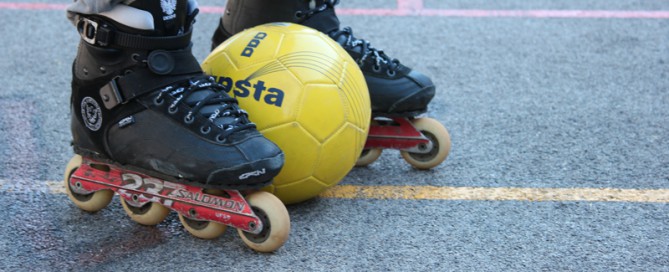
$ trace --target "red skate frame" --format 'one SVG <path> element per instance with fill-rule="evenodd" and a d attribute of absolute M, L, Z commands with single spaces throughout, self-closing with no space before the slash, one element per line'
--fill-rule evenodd
<path fill-rule="evenodd" d="M 402 150 L 412 148 L 422 144 L 427 144 L 431 141 L 415 128 L 407 118 L 399 117 L 391 117 L 387 118 L 379 118 L 373 119 L 370 127 L 368 136 L 364 149 L 381 148 L 389 148 Z"/>
<path fill-rule="evenodd" d="M 69 182 L 71 190 L 75 193 L 84 195 L 107 189 L 113 190 L 130 205 L 139 207 L 150 202 L 158 203 L 191 219 L 203 221 L 212 221 L 234 227 L 250 233 L 257 234 L 264 228 L 262 222 L 254 213 L 251 207 L 238 190 L 222 190 L 227 194 L 225 197 L 204 193 L 202 188 L 166 181 L 104 163 L 100 163 L 87 158 L 83 158 L 82 164 L 71 176 Z M 108 169 L 101 170 L 93 166 L 101 166 Z"/>

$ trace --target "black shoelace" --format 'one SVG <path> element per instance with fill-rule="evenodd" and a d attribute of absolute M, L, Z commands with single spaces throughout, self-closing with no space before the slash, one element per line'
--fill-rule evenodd
<path fill-rule="evenodd" d="M 207 135 L 215 125 L 224 131 L 215 137 L 219 142 L 223 142 L 227 137 L 235 132 L 256 127 L 254 123 L 250 122 L 247 112 L 239 108 L 237 100 L 226 94 L 224 86 L 216 82 L 213 78 L 205 76 L 193 78 L 188 82 L 168 86 L 160 90 L 160 94 L 154 101 L 161 101 L 164 94 L 174 97 L 174 100 L 168 108 L 168 113 L 174 114 L 178 111 L 177 107 L 179 103 L 185 103 L 190 109 L 184 118 L 184 122 L 188 124 L 192 123 L 195 119 L 197 113 L 209 119 L 211 125 L 200 128 L 200 132 Z M 205 97 L 195 101 L 188 101 L 188 98 L 194 95 Z"/>
<path fill-rule="evenodd" d="M 385 69 L 386 73 L 390 76 L 394 76 L 399 68 L 400 66 L 400 61 L 389 57 L 382 50 L 372 47 L 368 41 L 355 38 L 350 27 L 346 27 L 327 34 L 336 41 L 340 41 L 341 36 L 345 37 L 345 41 L 342 45 L 345 49 L 357 52 L 359 51 L 354 49 L 359 46 L 361 55 L 359 59 L 355 59 L 360 67 L 364 66 L 366 61 L 369 60 L 373 65 L 372 67 L 373 71 L 379 73 Z M 332 8 L 339 3 L 339 0 L 324 0 L 321 5 L 316 5 L 316 1 L 312 0 L 310 3 L 310 8 L 307 10 L 303 10 L 295 12 L 295 17 L 299 20 L 305 20 L 322 11 Z"/>
<path fill-rule="evenodd" d="M 342 36 L 345 37 L 345 41 L 342 45 L 345 49 L 355 51 L 356 46 L 360 48 L 359 52 L 361 54 L 360 58 L 356 60 L 359 66 L 363 67 L 366 61 L 369 60 L 374 63 L 372 69 L 376 72 L 381 72 L 385 67 L 389 76 L 394 76 L 397 70 L 400 66 L 400 61 L 396 59 L 393 59 L 386 55 L 382 50 L 372 47 L 368 41 L 362 39 L 358 39 L 353 36 L 352 28 L 348 27 L 333 32 L 328 35 L 338 42 Z"/>

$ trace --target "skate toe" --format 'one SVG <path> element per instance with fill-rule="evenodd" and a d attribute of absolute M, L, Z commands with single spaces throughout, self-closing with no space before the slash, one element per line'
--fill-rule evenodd
<path fill-rule="evenodd" d="M 270 184 L 272 180 L 280 171 L 284 163 L 284 156 L 282 152 L 272 157 L 265 157 L 261 159 L 237 166 L 233 169 L 221 169 L 212 172 L 207 179 L 207 185 L 204 187 L 218 189 L 233 189 L 237 190 L 252 189 L 258 189 Z"/>
<path fill-rule="evenodd" d="M 426 112 L 427 106 L 433 98 L 435 94 L 435 87 L 431 79 L 422 73 L 412 70 L 403 76 L 391 79 L 366 75 L 372 107 L 372 112 L 380 114 L 407 114 L 412 115 L 415 113 Z"/>

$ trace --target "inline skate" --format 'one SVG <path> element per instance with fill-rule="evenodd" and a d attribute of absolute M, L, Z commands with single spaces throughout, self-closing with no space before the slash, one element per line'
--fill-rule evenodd
<path fill-rule="evenodd" d="M 81 37 L 77 55 L 74 61 L 71 99 L 73 147 L 76 154 L 67 165 L 64 177 L 67 194 L 78 207 L 89 212 L 95 212 L 107 206 L 115 193 L 119 195 L 123 208 L 133 221 L 146 225 L 157 225 L 172 211 L 177 211 L 180 220 L 187 231 L 198 238 L 213 239 L 222 234 L 227 226 L 236 227 L 243 241 L 252 249 L 263 252 L 273 251 L 284 245 L 290 230 L 290 219 L 284 204 L 271 193 L 255 191 L 269 184 L 283 166 L 284 156 L 278 147 L 260 134 L 235 99 L 228 96 L 221 85 L 202 73 L 199 64 L 191 52 L 192 25 L 198 10 L 193 1 L 168 1 L 149 0 L 117 5 L 111 10 L 92 15 L 76 14 L 76 25 Z"/>
<path fill-rule="evenodd" d="M 362 71 L 369 89 L 373 117 L 367 142 L 361 156 L 355 165 L 364 166 L 373 162 L 380 156 L 383 149 L 398 149 L 406 161 L 417 169 L 430 169 L 444 161 L 450 151 L 451 142 L 448 132 L 441 123 L 433 119 L 425 117 L 427 106 L 435 94 L 435 86 L 429 77 L 402 64 L 396 59 L 391 58 L 382 51 L 373 47 L 368 41 L 354 37 L 352 29 L 348 27 L 340 28 L 340 23 L 334 8 L 339 0 L 228 0 L 226 9 L 212 38 L 212 50 L 231 36 L 247 28 L 266 23 L 280 21 L 298 23 L 318 30 L 326 34 L 341 45 L 358 64 Z"/>

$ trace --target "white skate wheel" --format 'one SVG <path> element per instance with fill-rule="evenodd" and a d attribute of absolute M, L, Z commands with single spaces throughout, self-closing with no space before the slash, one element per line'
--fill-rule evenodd
<path fill-rule="evenodd" d="M 79 155 L 74 155 L 67 165 L 64 174 L 64 184 L 67 195 L 73 203 L 81 209 L 90 212 L 96 212 L 106 207 L 112 200 L 114 193 L 112 190 L 102 190 L 89 194 L 79 194 L 72 191 L 69 181 L 71 176 L 82 164 L 82 157 Z"/>
<path fill-rule="evenodd" d="M 359 167 L 363 167 L 368 165 L 372 163 L 378 159 L 382 153 L 382 149 L 378 148 L 374 148 L 370 149 L 364 149 L 356 162 L 355 166 Z"/>
<path fill-rule="evenodd" d="M 214 239 L 218 237 L 224 233 L 227 227 L 228 226 L 215 222 L 207 221 L 203 221 L 191 219 L 179 213 L 179 218 L 182 224 L 186 230 L 194 236 L 203 239 Z"/>
<path fill-rule="evenodd" d="M 272 252 L 278 249 L 287 241 L 290 230 L 290 220 L 288 212 L 283 203 L 275 196 L 267 192 L 261 191 L 249 195 L 246 199 L 254 212 L 260 219 L 263 224 L 263 230 L 258 234 L 248 233 L 238 229 L 238 233 L 246 245 L 255 250 L 261 252 Z"/>
<path fill-rule="evenodd" d="M 415 128 L 432 142 L 432 149 L 425 153 L 414 153 L 405 151 L 401 151 L 401 155 L 409 164 L 418 169 L 423 170 L 431 169 L 444 161 L 450 152 L 451 144 L 450 135 L 444 126 L 439 122 L 430 118 L 418 118 L 412 122 Z"/>
<path fill-rule="evenodd" d="M 121 203 L 125 211 L 132 220 L 140 224 L 150 226 L 156 225 L 163 221 L 167 216 L 169 214 L 170 210 L 158 203 L 153 202 L 149 202 L 140 207 L 136 207 L 131 205 L 121 196 Z"/>

